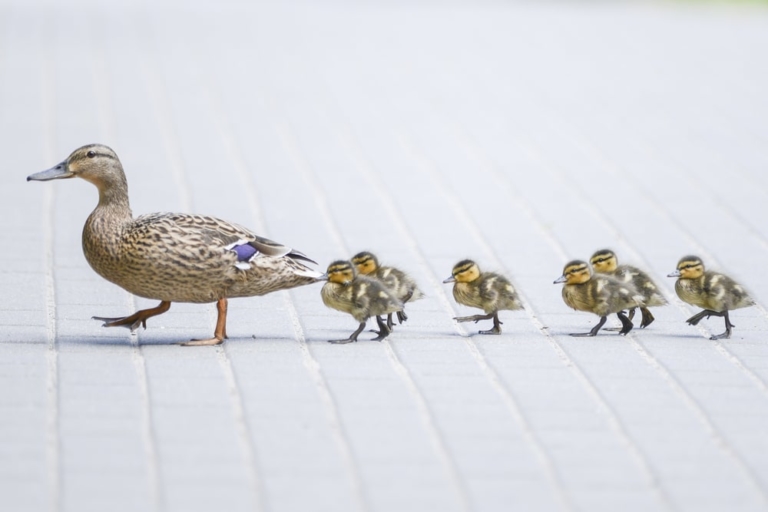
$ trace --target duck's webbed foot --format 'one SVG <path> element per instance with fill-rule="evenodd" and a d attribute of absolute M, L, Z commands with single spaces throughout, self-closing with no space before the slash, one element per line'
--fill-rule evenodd
<path fill-rule="evenodd" d="M 598 332 L 607 321 L 607 317 L 603 315 L 600 320 L 596 326 L 587 333 L 571 333 L 570 335 L 574 337 L 591 337 L 596 336 Z"/>
<path fill-rule="evenodd" d="M 622 311 L 621 311 L 616 314 L 622 323 L 623 327 L 619 332 L 620 335 L 624 335 L 628 334 L 633 328 L 633 324 Z"/>
<path fill-rule="evenodd" d="M 182 346 L 210 346 L 222 344 L 224 340 L 228 338 L 226 331 L 226 321 L 228 302 L 226 298 L 222 299 L 219 299 L 217 303 L 217 308 L 218 316 L 213 338 L 199 340 L 195 339 L 186 342 L 178 343 Z"/>
<path fill-rule="evenodd" d="M 644 328 L 650 325 L 655 319 L 649 309 L 645 307 L 641 307 L 641 316 L 642 314 L 640 328 Z M 630 313 L 629 319 L 631 322 L 632 316 Z M 635 310 L 633 309 L 631 312 Z"/>
<path fill-rule="evenodd" d="M 111 327 L 122 326 L 130 329 L 133 334 L 140 326 L 146 328 L 146 320 L 154 316 L 160 315 L 165 312 L 170 308 L 171 302 L 167 301 L 162 301 L 157 307 L 138 311 L 132 315 L 125 317 L 119 317 L 113 318 L 93 316 L 92 319 L 104 322 L 103 327 Z"/>
<path fill-rule="evenodd" d="M 714 335 L 710 337 L 711 340 L 726 339 L 730 339 L 732 332 L 732 328 L 736 326 L 730 323 L 728 311 L 727 310 L 716 316 L 724 316 L 725 320 L 726 331 L 718 335 Z"/>
<path fill-rule="evenodd" d="M 408 318 L 408 317 L 404 310 L 397 312 L 398 323 L 401 324 L 409 319 Z M 391 319 L 391 315 L 390 313 L 390 317 Z"/>
<path fill-rule="evenodd" d="M 496 335 L 502 334 L 501 328 L 502 322 L 498 318 L 498 313 L 494 312 L 492 315 L 493 321 L 493 328 L 488 330 L 484 330 L 479 331 L 479 334 Z"/>
<path fill-rule="evenodd" d="M 375 341 L 381 341 L 387 337 L 392 332 L 390 327 L 389 327 L 388 323 L 384 322 L 380 316 L 376 316 L 377 324 L 379 327 L 379 331 L 374 331 L 379 335 L 371 340 Z"/>
<path fill-rule="evenodd" d="M 339 340 L 328 340 L 329 343 L 338 344 L 345 344 L 349 343 L 356 342 L 359 335 L 364 329 L 366 325 L 366 322 L 361 322 L 357 330 L 352 333 L 348 338 Z"/>

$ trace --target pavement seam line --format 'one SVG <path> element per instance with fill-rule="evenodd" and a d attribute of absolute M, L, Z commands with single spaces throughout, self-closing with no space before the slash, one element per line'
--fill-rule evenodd
<path fill-rule="evenodd" d="M 360 511 L 366 511 L 370 509 L 358 462 L 354 454 L 349 437 L 343 425 L 339 408 L 324 375 L 320 364 L 310 351 L 298 313 L 293 301 L 288 291 L 282 291 L 296 339 L 298 341 L 304 365 L 308 369 L 328 416 L 329 426 L 335 437 L 350 476 L 354 494 Z"/>
<path fill-rule="evenodd" d="M 438 457 L 442 460 L 455 487 L 464 510 L 472 510 L 469 494 L 463 481 L 460 477 L 460 471 L 447 445 L 446 441 L 422 392 L 416 384 L 410 371 L 403 363 L 395 351 L 391 348 L 391 344 L 386 345 L 390 347 L 388 358 L 396 374 L 400 376 L 406 387 L 412 395 L 426 432 L 436 449 Z M 328 205 L 328 200 L 323 188 L 318 181 L 314 170 L 304 157 L 289 123 L 281 124 L 281 135 L 287 152 L 292 160 L 314 192 L 316 203 L 321 210 L 328 229 L 340 249 L 346 254 L 352 254 L 349 249 Z"/>
<path fill-rule="evenodd" d="M 142 349 L 138 332 L 132 332 L 127 335 L 131 348 L 131 358 L 136 375 L 139 398 L 141 405 L 141 428 L 144 441 L 147 466 L 147 476 L 150 500 L 156 511 L 165 510 L 164 488 L 161 477 L 156 434 L 154 428 L 146 360 Z M 99 117 L 100 131 L 111 141 L 117 141 L 115 116 L 111 104 L 110 92 L 112 88 L 106 64 L 107 60 L 104 39 L 104 33 L 102 29 L 104 18 L 100 17 L 89 24 L 92 51 L 94 56 L 94 83 Z M 138 311 L 136 296 L 124 291 L 124 295 L 129 310 Z"/>
<path fill-rule="evenodd" d="M 43 191 L 43 236 L 45 248 L 45 274 L 46 292 L 45 296 L 47 344 L 46 351 L 47 410 L 46 425 L 47 474 L 49 489 L 49 508 L 54 512 L 61 510 L 62 483 L 61 466 L 60 410 L 60 380 L 56 293 L 55 250 L 54 246 L 56 189 L 50 185 Z M 42 56 L 42 103 L 44 135 L 44 155 L 51 162 L 56 161 L 55 148 L 56 144 L 55 69 L 51 47 L 54 38 L 52 14 L 44 20 L 44 32 L 48 34 L 50 48 Z"/>

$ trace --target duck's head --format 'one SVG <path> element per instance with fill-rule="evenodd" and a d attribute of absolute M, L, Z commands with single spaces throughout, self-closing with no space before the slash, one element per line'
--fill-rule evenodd
<path fill-rule="evenodd" d="M 346 285 L 353 281 L 357 274 L 357 272 L 354 266 L 350 261 L 339 260 L 332 263 L 328 266 L 325 277 L 329 282 Z"/>
<path fill-rule="evenodd" d="M 101 190 L 111 184 L 125 184 L 125 178 L 121 164 L 115 152 L 107 146 L 98 144 L 90 144 L 77 149 L 70 154 L 68 158 L 50 169 L 33 174 L 27 177 L 27 181 L 45 181 L 78 177 L 90 182 L 97 186 Z"/>
<path fill-rule="evenodd" d="M 462 260 L 453 266 L 451 277 L 445 279 L 442 283 L 449 283 L 453 282 L 464 283 L 468 283 L 474 281 L 480 277 L 480 270 L 477 264 L 471 260 Z"/>
<path fill-rule="evenodd" d="M 378 261 L 375 255 L 367 251 L 363 251 L 355 255 L 350 261 L 355 265 L 357 270 L 360 274 L 367 275 L 374 273 L 378 269 L 379 265 Z"/>
<path fill-rule="evenodd" d="M 565 265 L 562 276 L 555 280 L 553 284 L 564 283 L 571 285 L 587 283 L 592 275 L 592 270 L 589 265 L 589 264 L 584 261 L 578 260 L 574 260 Z"/>
<path fill-rule="evenodd" d="M 702 276 L 705 269 L 703 263 L 699 257 L 695 256 L 685 256 L 678 262 L 676 270 L 668 275 L 668 277 L 678 277 L 682 279 L 696 279 Z"/>
<path fill-rule="evenodd" d="M 618 265 L 617 257 L 613 251 L 609 249 L 603 249 L 594 253 L 590 259 L 590 263 L 596 272 L 601 273 L 610 273 L 615 271 Z"/>

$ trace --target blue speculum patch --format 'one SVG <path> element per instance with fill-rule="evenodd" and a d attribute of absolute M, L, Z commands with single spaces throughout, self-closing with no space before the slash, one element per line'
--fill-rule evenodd
<path fill-rule="evenodd" d="M 231 250 L 237 254 L 238 260 L 239 262 L 243 262 L 248 261 L 258 252 L 254 247 L 247 243 L 245 244 L 233 246 Z"/>

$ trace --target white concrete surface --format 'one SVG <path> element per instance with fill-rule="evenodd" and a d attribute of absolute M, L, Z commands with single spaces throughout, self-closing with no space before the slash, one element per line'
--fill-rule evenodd
<path fill-rule="evenodd" d="M 0 466 L 0 510 L 7 511 L 560 511 L 767 511 L 768 505 L 768 272 L 768 174 L 768 10 L 765 6 L 684 3 L 330 2 L 110 2 L 38 3 L 16 0 L 0 3 Z M 229 341 L 221 347 L 183 348 L 172 343 L 211 333 L 215 307 L 177 304 L 137 335 L 102 328 L 91 315 L 118 316 L 149 304 L 96 277 L 81 255 L 80 230 L 97 197 L 92 186 L 82 181 L 25 183 L 26 175 L 50 167 L 82 144 L 99 141 L 114 147 L 126 167 L 134 213 L 175 210 L 212 214 L 241 223 L 327 263 L 366 248 L 415 275 L 429 297 L 409 307 L 411 320 L 386 341 L 334 346 L 324 340 L 352 332 L 355 321 L 321 305 L 319 285 L 230 303 Z M 608 332 L 590 340 L 566 335 L 589 328 L 597 318 L 567 310 L 553 281 L 566 261 L 604 247 L 654 274 L 672 301 L 649 329 L 622 338 Z M 674 299 L 673 282 L 664 277 L 689 252 L 746 283 L 761 306 L 734 312 L 735 334 L 731 340 L 709 341 L 723 325 L 716 318 L 697 329 L 683 323 L 693 310 Z M 503 336 L 476 336 L 477 325 L 455 325 L 450 317 L 471 311 L 456 306 L 442 280 L 464 256 L 510 276 L 525 297 L 526 312 L 503 313 Z"/>

